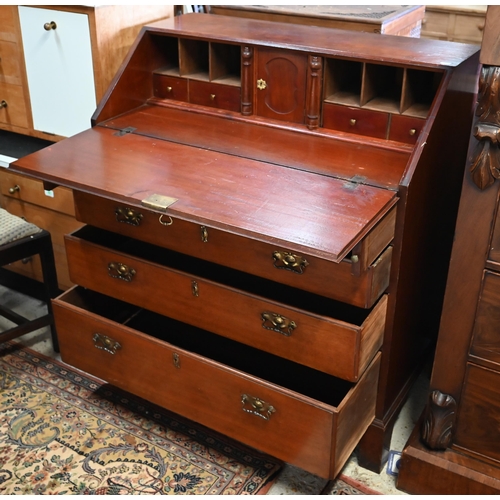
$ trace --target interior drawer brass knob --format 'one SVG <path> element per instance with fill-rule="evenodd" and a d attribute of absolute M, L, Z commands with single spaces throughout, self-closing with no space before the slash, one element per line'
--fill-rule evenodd
<path fill-rule="evenodd" d="M 20 187 L 19 185 L 15 185 L 14 187 L 9 188 L 9 193 L 12 194 L 16 193 L 16 192 L 20 191 Z"/>
<path fill-rule="evenodd" d="M 416 129 L 413 128 L 409 130 L 409 134 L 410 136 L 414 136 L 416 133 Z"/>
<path fill-rule="evenodd" d="M 52 21 L 44 24 L 44 28 L 46 31 L 55 30 L 57 28 L 57 24 L 53 21 Z"/>
<path fill-rule="evenodd" d="M 355 119 L 350 119 L 349 123 L 350 123 L 351 126 L 355 126 L 357 122 L 357 120 Z"/>
<path fill-rule="evenodd" d="M 0 109 L 2 108 L 6 108 L 8 105 L 7 101 L 3 100 L 1 100 L 0 103 Z"/>

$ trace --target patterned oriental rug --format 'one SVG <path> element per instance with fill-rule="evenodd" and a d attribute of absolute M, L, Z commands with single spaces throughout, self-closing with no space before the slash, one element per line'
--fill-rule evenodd
<path fill-rule="evenodd" d="M 208 430 L 143 401 L 19 345 L 12 342 L 0 345 L 0 494 L 127 494 L 174 494 L 233 495 L 266 493 L 281 467 L 280 463 Z"/>

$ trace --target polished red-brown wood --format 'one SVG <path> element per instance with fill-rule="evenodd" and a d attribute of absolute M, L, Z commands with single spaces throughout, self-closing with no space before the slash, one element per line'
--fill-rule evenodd
<path fill-rule="evenodd" d="M 371 307 L 373 299 L 387 290 L 387 308 L 377 390 L 362 388 L 338 426 L 343 439 L 350 446 L 329 448 L 334 465 L 320 471 L 330 477 L 358 441 L 359 464 L 377 471 L 381 468 L 394 421 L 436 335 L 469 132 L 478 65 L 477 47 L 439 42 L 388 37 L 298 26 L 292 30 L 288 26 L 255 21 L 196 14 L 145 27 L 93 117 L 93 129 L 14 164 L 13 168 L 49 182 L 69 186 L 82 194 L 138 210 L 149 194 L 158 193 L 178 199 L 166 209 L 152 209 L 145 217 L 148 235 L 113 227 L 116 207 L 106 214 L 88 200 L 78 210 L 79 216 L 90 223 L 146 241 L 152 241 L 184 253 L 183 245 L 156 236 L 169 228 L 179 232 L 179 227 L 208 231 L 208 244 L 200 238 L 193 251 L 208 260 L 226 258 L 227 274 L 238 268 L 256 275 L 259 264 L 251 262 L 277 244 L 279 254 L 286 250 L 303 253 L 312 258 L 303 284 L 298 276 L 277 280 L 305 291 L 305 282 L 314 283 L 316 293 L 328 297 L 332 290 L 343 290 L 341 301 Z M 241 71 L 228 64 L 235 89 L 241 86 L 241 111 L 155 96 L 153 74 L 178 69 L 176 77 L 222 86 L 221 80 L 213 78 L 223 64 L 218 54 L 232 60 L 233 44 L 240 47 Z M 321 126 L 326 102 L 390 116 L 424 120 L 413 144 L 400 137 L 376 138 Z M 301 92 L 267 96 L 276 116 L 259 109 L 259 92 L 268 82 L 258 74 L 261 54 L 269 61 L 282 57 L 286 69 L 272 71 L 271 86 L 294 67 L 303 72 L 290 88 Z M 308 460 L 293 462 L 315 472 L 318 455 L 323 463 L 326 458 L 307 449 Z M 375 400 L 375 417 L 359 411 L 372 396 Z M 305 393 L 315 382 L 297 374 L 291 378 L 302 382 Z M 301 101 L 301 119 L 285 112 Z M 255 447 L 253 437 L 242 432 L 237 437 Z M 176 233 L 184 244 L 192 237 Z M 211 234 L 220 247 L 212 251 Z M 354 86 L 356 104 L 349 103 Z M 328 92 L 319 84 L 328 81 Z M 224 377 L 215 377 L 222 387 Z"/>
<path fill-rule="evenodd" d="M 336 475 L 362 433 L 373 417 L 380 354 L 378 354 L 357 385 L 345 383 L 335 387 L 319 375 L 318 380 L 305 395 L 296 391 L 305 389 L 294 382 L 293 365 L 279 363 L 275 366 L 270 358 L 260 351 L 236 348 L 203 331 L 190 332 L 195 337 L 196 347 L 183 344 L 181 338 L 188 338 L 188 330 L 180 324 L 165 323 L 168 327 L 158 328 L 159 317 L 146 313 L 133 316 L 133 310 L 127 315 L 126 304 L 115 304 L 107 297 L 86 292 L 75 288 L 59 299 L 54 305 L 56 318 L 61 327 L 59 331 L 62 356 L 71 364 L 160 405 L 166 406 L 194 420 L 273 455 L 283 460 L 292 462 L 324 477 Z M 273 405 L 274 412 L 266 419 L 242 410 L 242 397 L 245 393 Z M 103 349 L 96 349 L 94 339 L 96 332 L 121 345 L 113 354 Z M 131 315 L 133 319 L 122 325 Z"/>

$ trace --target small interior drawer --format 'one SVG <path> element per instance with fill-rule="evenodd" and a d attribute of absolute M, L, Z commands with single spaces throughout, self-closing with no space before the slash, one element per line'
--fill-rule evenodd
<path fill-rule="evenodd" d="M 391 247 L 387 248 L 393 238 L 396 218 L 396 207 L 392 208 L 339 264 L 313 255 L 297 252 L 278 244 L 274 245 L 211 227 L 186 221 L 179 218 L 168 217 L 142 207 L 137 207 L 75 190 L 74 194 L 77 219 L 91 225 L 231 268 L 359 307 L 370 308 L 376 303 L 388 286 L 392 251 Z M 171 225 L 162 225 L 163 221 Z M 325 275 L 331 278 L 325 281 Z"/>
<path fill-rule="evenodd" d="M 0 172 L 0 189 L 3 196 L 10 197 L 17 200 L 40 206 L 69 215 L 74 216 L 75 210 L 73 200 L 73 194 L 70 189 L 63 187 L 58 187 L 52 191 L 45 191 L 42 181 L 22 176 L 9 171 L 9 169 L 3 169 Z"/>
<path fill-rule="evenodd" d="M 189 101 L 194 104 L 198 104 L 237 112 L 241 112 L 241 92 L 239 87 L 224 85 L 213 83 L 190 80 L 189 83 Z"/>
<path fill-rule="evenodd" d="M 391 140 L 409 144 L 415 144 L 423 127 L 427 120 L 401 115 L 392 115 L 389 136 L 389 140 Z"/>
<path fill-rule="evenodd" d="M 154 73 L 153 76 L 154 96 L 165 99 L 172 99 L 187 102 L 188 100 L 188 83 L 186 79 Z"/>
<path fill-rule="evenodd" d="M 323 477 L 334 477 L 342 467 L 373 418 L 374 414 L 380 355 L 376 356 L 358 383 L 353 384 L 216 335 L 200 330 L 76 286 L 54 301 L 54 310 L 63 361 L 111 383 L 269 454 Z"/>
<path fill-rule="evenodd" d="M 325 103 L 323 110 L 323 127 L 327 128 L 360 135 L 385 139 L 387 135 L 387 130 L 389 114 L 381 112 L 367 110 L 328 103 Z"/>
<path fill-rule="evenodd" d="M 385 324 L 387 301 L 386 295 L 371 309 L 359 308 L 233 270 L 92 227 L 87 226 L 65 238 L 71 279 L 75 283 L 85 287 L 269 352 L 347 380 L 357 381 L 381 346 Z"/>

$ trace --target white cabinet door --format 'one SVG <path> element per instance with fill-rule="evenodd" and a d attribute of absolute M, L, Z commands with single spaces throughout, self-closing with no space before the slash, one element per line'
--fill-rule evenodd
<path fill-rule="evenodd" d="M 87 14 L 66 12 L 49 9 L 19 6 L 19 12 L 29 91 L 35 130 L 67 137 L 90 128 L 90 119 L 96 108 L 96 103 L 89 24 Z"/>

